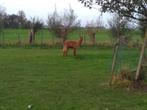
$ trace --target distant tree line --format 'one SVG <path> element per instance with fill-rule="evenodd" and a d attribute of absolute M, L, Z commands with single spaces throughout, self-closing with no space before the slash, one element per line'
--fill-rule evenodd
<path fill-rule="evenodd" d="M 26 18 L 24 11 L 20 10 L 22 11 L 18 11 L 18 14 L 7 14 L 4 10 L 3 11 L 1 7 L 0 9 L 1 17 L 0 22 L 1 20 L 1 26 L 4 28 L 29 28 L 30 26 L 31 21 Z"/>
<path fill-rule="evenodd" d="M 73 9 L 72 9 L 70 5 L 69 8 L 64 10 L 63 12 L 58 12 L 58 11 L 55 5 L 55 8 L 53 12 L 48 14 L 46 22 L 46 27 L 52 34 L 54 36 L 60 39 L 60 43 L 63 44 L 63 42 L 67 39 L 68 39 L 69 34 L 77 30 L 80 30 L 81 28 L 81 22 L 78 18 Z M 36 34 L 39 30 L 45 27 L 45 25 L 42 19 L 34 17 L 27 19 L 27 18 L 24 11 L 22 10 L 20 10 L 16 13 L 18 14 L 7 14 L 4 7 L 0 6 L 0 32 L 1 32 L 6 28 L 13 28 L 17 29 L 17 28 L 21 29 L 24 28 L 29 29 L 28 32 L 28 41 L 31 45 L 35 44 Z M 79 32 L 79 37 L 84 35 L 85 32 L 90 38 L 92 44 L 95 44 L 95 39 L 96 33 L 98 29 L 103 29 L 104 27 L 103 23 L 100 17 L 99 16 L 96 20 L 88 21 L 85 27 L 85 31 L 83 31 Z"/>

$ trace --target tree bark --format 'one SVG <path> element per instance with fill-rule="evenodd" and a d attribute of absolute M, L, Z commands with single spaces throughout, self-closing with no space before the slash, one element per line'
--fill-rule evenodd
<path fill-rule="evenodd" d="M 34 44 L 35 40 L 35 33 L 33 29 L 30 29 L 29 36 L 29 42 L 30 44 Z"/>
<path fill-rule="evenodd" d="M 94 46 L 96 43 L 95 33 L 93 33 L 92 36 L 92 42 Z"/>
<path fill-rule="evenodd" d="M 117 57 L 118 53 L 119 44 L 119 40 L 118 38 L 114 46 L 113 59 L 112 63 L 111 74 L 110 85 L 111 85 L 113 74 L 114 76 L 114 73 L 116 62 Z"/>
<path fill-rule="evenodd" d="M 145 32 L 144 43 L 143 43 L 140 56 L 137 68 L 135 78 L 136 81 L 139 80 L 140 73 L 141 65 L 142 67 L 143 58 L 144 54 L 147 41 L 147 29 L 146 27 Z"/>
<path fill-rule="evenodd" d="M 32 44 L 33 40 L 33 35 L 30 29 L 29 36 L 29 44 Z"/>

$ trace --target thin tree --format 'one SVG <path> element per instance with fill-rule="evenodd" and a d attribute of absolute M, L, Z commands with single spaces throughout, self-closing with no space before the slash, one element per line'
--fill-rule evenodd
<path fill-rule="evenodd" d="M 4 24 L 6 15 L 5 8 L 1 6 L 0 7 L 0 46 L 2 42 L 3 45 L 4 41 L 3 31 L 4 29 Z M 1 42 L 1 40 L 2 40 L 2 41 Z"/>
<path fill-rule="evenodd" d="M 114 45 L 113 58 L 111 71 L 111 75 L 110 84 L 112 83 L 112 80 L 115 74 L 114 75 L 116 68 L 117 63 L 116 65 L 116 63 L 121 59 L 118 57 L 120 50 L 119 52 L 119 47 L 120 49 L 122 45 L 127 45 L 128 41 L 127 37 L 125 35 L 127 31 L 128 33 L 128 20 L 126 18 L 122 17 L 117 14 L 114 14 L 112 18 L 112 20 L 111 18 L 108 22 L 111 36 L 114 40 L 115 41 Z"/>
<path fill-rule="evenodd" d="M 57 37 L 63 40 L 61 41 L 64 42 L 67 38 L 68 35 L 74 28 L 79 26 L 80 25 L 80 21 L 77 20 L 77 16 L 75 15 L 74 11 L 70 6 L 70 8 L 65 10 L 63 14 L 58 13 L 56 9 L 56 6 L 55 9 L 53 13 L 49 15 L 48 14 L 48 18 L 47 22 L 49 30 Z"/>
<path fill-rule="evenodd" d="M 0 31 L 1 33 L 4 27 L 4 24 L 5 20 L 4 22 L 6 14 L 5 9 L 4 7 L 0 6 Z"/>
<path fill-rule="evenodd" d="M 89 37 L 93 46 L 94 45 L 96 44 L 96 35 L 97 29 L 96 22 L 94 22 L 93 20 L 89 22 L 87 22 L 86 27 L 86 32 Z"/>
<path fill-rule="evenodd" d="M 109 19 L 108 22 L 109 27 L 111 36 L 115 39 L 119 38 L 120 36 L 120 34 L 124 36 L 125 36 L 128 31 L 130 30 L 128 26 L 129 22 L 129 20 L 124 17 L 119 16 L 118 14 L 114 14 L 112 18 L 113 19 Z"/>
<path fill-rule="evenodd" d="M 18 16 L 19 28 L 24 28 L 26 24 L 27 19 L 26 18 L 25 12 L 23 10 L 19 10 L 18 12 Z"/>
<path fill-rule="evenodd" d="M 116 13 L 120 15 L 121 16 L 133 19 L 138 21 L 143 22 L 146 24 L 147 24 L 147 0 L 77 0 L 79 1 L 83 4 L 85 4 L 83 5 L 90 8 L 90 9 L 94 7 L 92 6 L 101 6 L 101 12 L 107 12 Z M 141 53 L 137 69 L 135 79 L 138 80 L 140 75 L 140 71 L 143 58 L 143 55 L 145 50 L 145 46 L 147 39 L 147 26 L 145 29 L 145 34 L 144 32 L 145 39 L 143 44 Z"/>
<path fill-rule="evenodd" d="M 102 19 L 101 21 L 101 16 L 98 16 L 96 20 L 92 20 L 89 22 L 87 22 L 86 26 L 86 30 L 88 35 L 90 38 L 93 45 L 96 44 L 96 34 L 98 31 L 99 30 L 104 29 L 104 25 Z"/>
<path fill-rule="evenodd" d="M 36 34 L 43 26 L 43 21 L 41 19 L 34 17 L 32 19 L 31 17 L 30 25 L 29 38 L 29 42 L 30 44 L 34 44 L 35 42 L 35 38 Z"/>

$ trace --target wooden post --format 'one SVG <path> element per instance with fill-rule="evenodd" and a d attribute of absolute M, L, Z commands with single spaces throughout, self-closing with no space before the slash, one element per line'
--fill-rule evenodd
<path fill-rule="evenodd" d="M 140 71 L 143 59 L 144 54 L 147 41 L 147 29 L 146 27 L 145 34 L 144 43 L 143 43 L 140 56 L 137 68 L 136 73 L 135 80 L 138 80 L 140 73 Z"/>

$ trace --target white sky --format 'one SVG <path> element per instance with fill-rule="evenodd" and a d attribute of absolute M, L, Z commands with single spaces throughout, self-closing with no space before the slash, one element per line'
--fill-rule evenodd
<path fill-rule="evenodd" d="M 25 13 L 27 18 L 30 18 L 35 16 L 38 17 L 42 18 L 45 22 L 46 21 L 48 14 L 53 12 L 55 8 L 55 4 L 57 8 L 57 11 L 62 12 L 65 10 L 63 9 L 68 9 L 70 4 L 73 10 L 74 8 L 75 13 L 81 21 L 82 25 L 83 25 L 88 21 L 94 20 L 99 17 L 101 13 L 97 10 L 95 9 L 91 9 L 91 10 L 85 7 L 77 0 L 0 0 L 0 4 L 1 6 L 6 8 L 6 12 L 9 14 L 17 14 L 19 10 L 23 10 Z M 102 18 L 104 21 L 105 23 L 110 16 L 111 15 L 105 14 L 104 13 Z"/>

